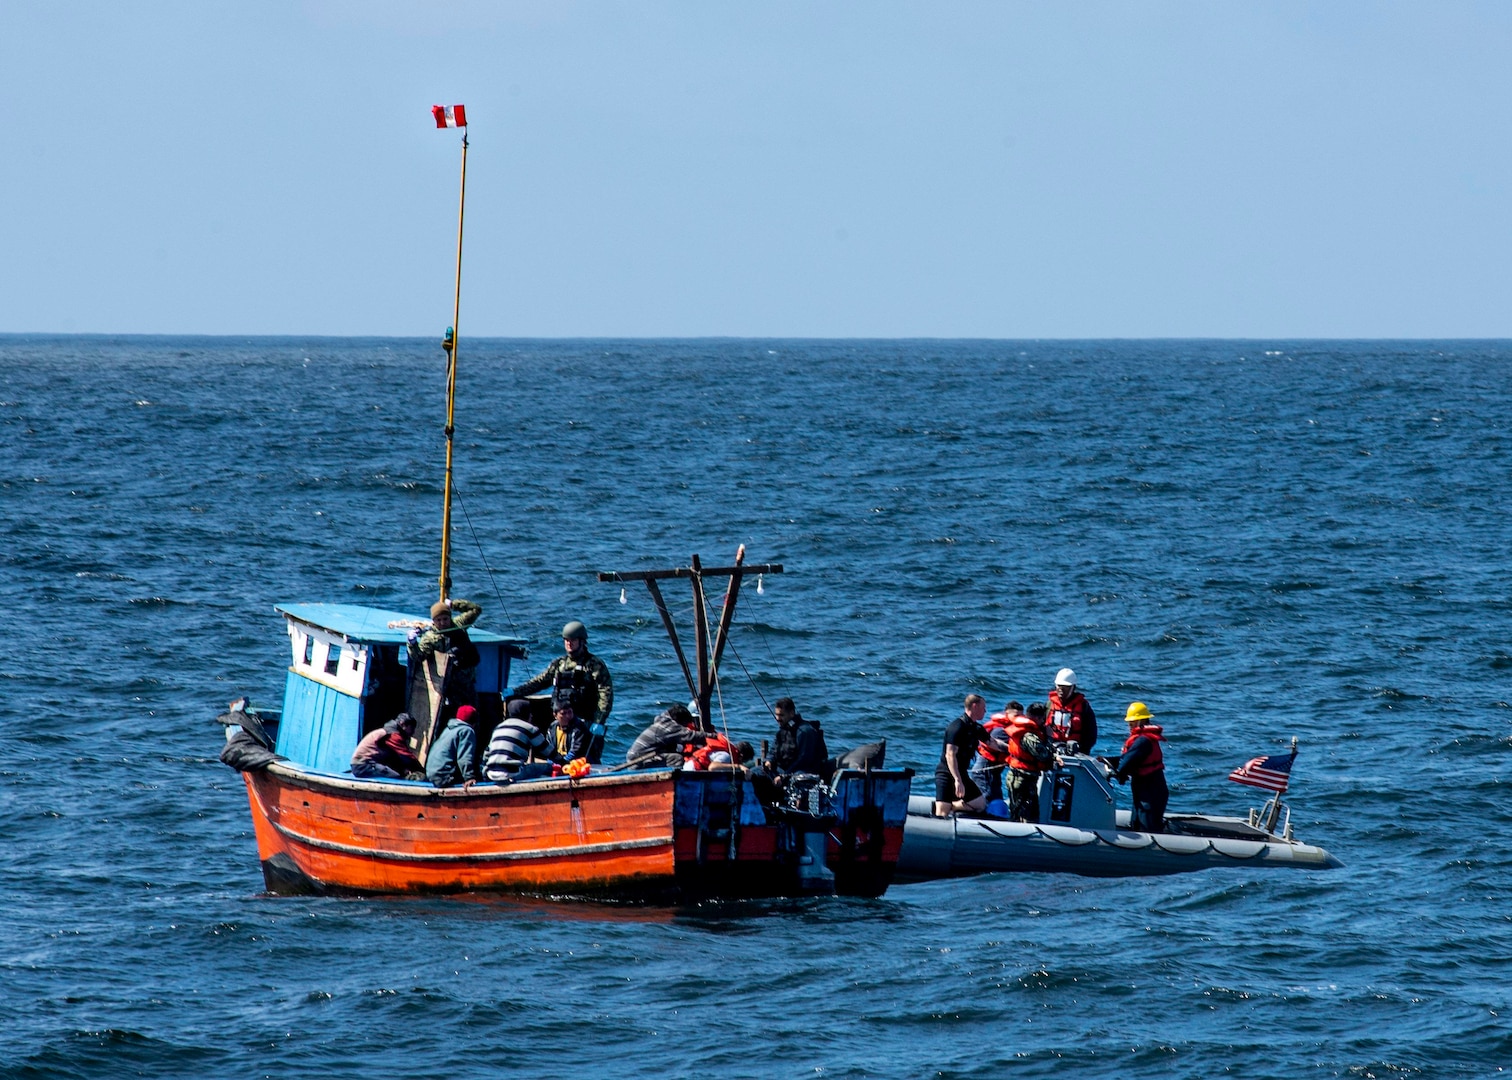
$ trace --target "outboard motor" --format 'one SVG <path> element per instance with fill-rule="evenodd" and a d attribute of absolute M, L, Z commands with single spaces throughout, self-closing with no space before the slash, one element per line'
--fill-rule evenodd
<path fill-rule="evenodd" d="M 821 830 L 804 834 L 804 849 L 798 860 L 797 874 L 800 885 L 805 892 L 820 895 L 834 894 L 834 873 L 827 867 L 826 856 L 827 830 Z"/>
<path fill-rule="evenodd" d="M 790 776 L 785 789 L 786 797 L 786 805 L 790 809 L 818 817 L 832 814 L 832 802 L 830 790 L 821 777 L 812 774 L 796 773 Z"/>
<path fill-rule="evenodd" d="M 833 803 L 830 789 L 820 777 L 812 774 L 797 773 L 789 775 L 785 789 L 786 808 L 795 813 L 788 819 L 796 833 L 799 846 L 796 871 L 800 888 L 807 894 L 830 895 L 835 891 L 834 874 L 828 867 L 826 850 L 830 825 L 834 819 Z"/>

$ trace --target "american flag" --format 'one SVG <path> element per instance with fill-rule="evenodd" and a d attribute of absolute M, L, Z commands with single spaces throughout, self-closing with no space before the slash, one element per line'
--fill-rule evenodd
<path fill-rule="evenodd" d="M 1288 790 L 1290 771 L 1295 760 L 1295 754 L 1254 758 L 1232 771 L 1227 779 L 1237 783 L 1264 789 L 1281 794 Z"/>
<path fill-rule="evenodd" d="M 452 106 L 433 105 L 432 112 L 437 128 L 460 127 L 466 127 L 466 120 L 465 107 L 459 104 Z"/>

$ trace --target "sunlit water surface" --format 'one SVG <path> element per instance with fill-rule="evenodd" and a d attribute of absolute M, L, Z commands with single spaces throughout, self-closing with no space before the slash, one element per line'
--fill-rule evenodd
<path fill-rule="evenodd" d="M 1314 874 L 1239 867 L 1148 881 L 1024 875 L 899 887 L 875 902 L 836 899 L 664 909 L 536 901 L 267 898 L 239 777 L 219 763 L 216 712 L 240 692 L 276 704 L 287 656 L 277 601 L 345 601 L 421 611 L 433 597 L 439 542 L 442 354 L 433 341 L 0 337 L 0 605 L 11 629 L 0 680 L 0 1076 L 275 1076 L 978 1077 L 1483 1076 L 1512 1065 L 1512 853 L 1509 838 L 1512 347 L 1505 343 L 720 341 L 464 342 L 459 390 L 457 592 L 485 603 L 485 626 L 533 640 L 532 670 L 552 655 L 561 622 L 581 617 L 616 674 L 615 746 L 683 691 L 648 597 L 597 583 L 593 571 L 729 560 L 738 544 L 787 571 L 744 591 L 722 698 L 730 728 L 755 741 L 771 733 L 758 695 L 791 694 L 838 747 L 886 735 L 892 762 L 932 771 L 941 731 L 968 690 L 1029 701 L 1072 665 L 1114 742 L 1125 704 L 1145 700 L 1166 726 L 1174 808 L 1243 813 L 1260 795 L 1225 780 L 1237 763 L 1301 739 L 1292 800 L 1297 835 L 1334 851 L 1347 868 Z"/>

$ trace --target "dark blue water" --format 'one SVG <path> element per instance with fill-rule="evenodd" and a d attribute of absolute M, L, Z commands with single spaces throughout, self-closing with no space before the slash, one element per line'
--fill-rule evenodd
<path fill-rule="evenodd" d="M 531 637 L 544 664 L 562 621 L 581 617 L 616 674 L 618 746 L 681 688 L 649 600 L 596 582 L 593 571 L 728 561 L 737 545 L 788 570 L 744 591 L 733 647 L 763 695 L 791 694 L 838 747 L 886 734 L 894 762 L 932 768 L 940 734 L 967 690 L 1028 701 L 1072 665 L 1113 742 L 1125 704 L 1143 699 L 1166 725 L 1173 808 L 1243 813 L 1261 794 L 1226 782 L 1231 767 L 1301 738 L 1292 799 L 1295 829 L 1348 864 L 1332 874 L 1232 869 L 1150 881 L 1008 876 L 897 888 L 880 901 L 822 900 L 664 910 L 537 902 L 265 898 L 241 782 L 216 760 L 222 734 L 211 718 L 242 691 L 276 704 L 287 650 L 275 602 L 337 600 L 420 610 L 433 598 L 440 522 L 441 352 L 432 341 L 0 338 L 0 603 L 10 631 L 0 675 L 0 1076 L 1052 1076 L 1485 1076 L 1512 1064 L 1511 571 L 1512 343 L 1248 342 L 464 342 L 459 393 L 457 592 L 486 604 L 485 627 Z M 770 733 L 755 687 L 728 664 L 722 699 L 731 728 L 754 741 Z"/>

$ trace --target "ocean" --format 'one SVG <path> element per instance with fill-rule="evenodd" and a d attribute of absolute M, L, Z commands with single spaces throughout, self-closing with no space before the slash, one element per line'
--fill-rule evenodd
<path fill-rule="evenodd" d="M 896 887 L 879 900 L 821 899 L 661 908 L 561 900 L 276 898 L 264 894 L 242 781 L 217 760 L 223 732 L 212 718 L 239 694 L 276 706 L 288 653 L 276 602 L 341 601 L 423 611 L 437 590 L 445 355 L 432 340 L 0 336 L 0 604 L 12 633 L 0 679 L 0 1076 L 643 1077 L 1482 1077 L 1512 1066 L 1512 710 L 1512 516 L 1512 343 L 1461 341 L 461 341 L 453 592 L 484 604 L 483 627 L 530 638 L 532 673 L 557 652 L 561 623 L 580 618 L 616 678 L 610 754 L 685 690 L 648 596 L 596 581 L 595 571 L 728 562 L 743 543 L 750 559 L 786 567 L 743 591 L 719 702 L 731 731 L 756 743 L 773 732 L 762 701 L 786 694 L 824 727 L 832 750 L 886 736 L 890 764 L 914 766 L 926 791 L 944 727 L 973 690 L 992 704 L 1043 697 L 1059 667 L 1073 667 L 1101 722 L 1100 752 L 1116 750 L 1126 704 L 1144 700 L 1164 726 L 1172 809 L 1242 814 L 1264 794 L 1226 781 L 1235 765 L 1300 741 L 1289 801 L 1296 834 L 1345 862 L 1329 873 L 1232 867 L 1152 880 L 1006 875 Z"/>

